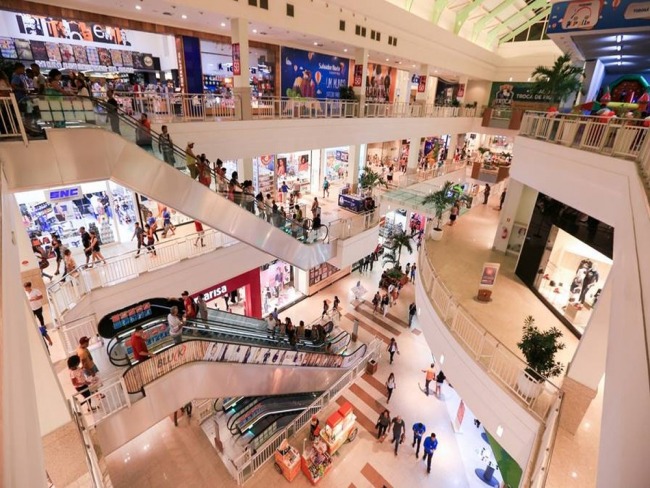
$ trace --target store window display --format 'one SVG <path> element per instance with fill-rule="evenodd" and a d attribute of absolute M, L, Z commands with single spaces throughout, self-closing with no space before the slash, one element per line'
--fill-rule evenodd
<path fill-rule="evenodd" d="M 299 152 L 278 154 L 276 159 L 277 165 L 276 174 L 278 191 L 286 181 L 289 188 L 293 189 L 299 184 L 301 189 L 301 194 L 310 194 L 310 187 L 312 151 L 301 151 Z"/>
<path fill-rule="evenodd" d="M 275 155 L 267 155 L 253 158 L 253 182 L 256 192 L 261 192 L 264 196 L 269 192 L 274 199 L 276 186 L 275 181 Z"/>
<path fill-rule="evenodd" d="M 260 277 L 262 300 L 262 306 L 264 314 L 270 313 L 274 308 L 282 309 L 294 303 L 305 295 L 298 291 L 294 282 L 294 270 L 291 265 L 280 260 L 275 260 L 261 268 Z"/>
<path fill-rule="evenodd" d="M 557 227 L 553 226 L 549 235 L 535 285 L 542 297 L 572 325 L 580 332 L 583 333 L 606 281 L 613 261 L 575 237 Z"/>
<path fill-rule="evenodd" d="M 340 180 L 344 180 L 347 176 L 348 172 L 349 150 L 349 146 L 344 147 L 325 149 L 325 175 L 330 182 L 334 182 Z"/>
<path fill-rule="evenodd" d="M 173 227 L 189 223 L 193 221 L 191 218 L 173 209 L 169 208 L 164 204 L 151 199 L 143 195 L 138 194 L 138 199 L 141 221 L 145 223 L 152 217 L 155 218 L 159 229 L 163 229 L 165 223 L 163 213 L 166 208 L 169 213 L 168 219 Z"/>

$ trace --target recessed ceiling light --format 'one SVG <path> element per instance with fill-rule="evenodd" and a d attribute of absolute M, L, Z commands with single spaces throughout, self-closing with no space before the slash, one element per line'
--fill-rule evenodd
<path fill-rule="evenodd" d="M 344 52 L 348 52 L 348 49 L 346 48 L 344 48 Z"/>
<path fill-rule="evenodd" d="M 417 66 L 414 64 L 411 66 L 414 68 Z"/>
<path fill-rule="evenodd" d="M 386 58 L 387 63 L 389 60 L 389 58 Z"/>
<path fill-rule="evenodd" d="M 183 19 L 187 19 L 187 15 L 183 14 L 182 14 L 181 18 Z"/>
<path fill-rule="evenodd" d="M 143 8 L 139 5 L 137 5 L 135 6 L 136 10 L 140 10 Z"/>
<path fill-rule="evenodd" d="M 226 27 L 226 23 L 225 22 L 221 22 L 221 27 Z"/>
<path fill-rule="evenodd" d="M 253 29 L 252 31 L 253 33 L 257 33 L 258 32 L 257 29 Z"/>
<path fill-rule="evenodd" d="M 314 41 L 313 45 L 316 46 L 318 46 L 318 42 L 316 41 Z"/>

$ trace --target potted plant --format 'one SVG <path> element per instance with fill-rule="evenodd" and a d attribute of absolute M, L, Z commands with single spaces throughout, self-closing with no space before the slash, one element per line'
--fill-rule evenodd
<path fill-rule="evenodd" d="M 441 189 L 426 196 L 422 201 L 422 205 L 432 205 L 434 210 L 434 214 L 437 223 L 430 233 L 432 240 L 441 240 L 443 232 L 442 227 L 442 220 L 444 212 L 454 203 L 454 198 L 452 192 L 453 183 L 450 181 L 446 181 Z"/>
<path fill-rule="evenodd" d="M 381 185 L 387 188 L 387 183 L 384 179 L 383 176 L 366 166 L 363 171 L 359 177 L 359 186 L 364 190 L 369 189 L 373 194 L 375 188 Z"/>
<path fill-rule="evenodd" d="M 570 54 L 565 54 L 558 57 L 552 67 L 543 66 L 539 66 L 532 72 L 532 80 L 533 84 L 531 89 L 532 95 L 538 95 L 548 100 L 551 105 L 560 105 L 581 89 L 584 73 L 583 69 L 573 64 Z"/>
<path fill-rule="evenodd" d="M 397 280 L 403 285 L 408 281 L 408 276 L 402 272 L 400 263 L 401 261 L 401 252 L 404 247 L 407 250 L 411 253 L 413 252 L 412 241 L 412 237 L 403 232 L 401 232 L 393 235 L 385 246 L 386 252 L 383 258 L 383 265 L 392 264 L 392 268 L 387 271 L 389 271 L 388 276 Z"/>
<path fill-rule="evenodd" d="M 516 344 L 526 359 L 527 367 L 524 374 L 518 380 L 519 391 L 527 398 L 536 398 L 543 388 L 542 383 L 545 378 L 550 378 L 560 375 L 564 369 L 564 365 L 555 359 L 556 352 L 565 348 L 565 344 L 559 341 L 563 334 L 556 326 L 543 332 L 536 326 L 534 317 L 529 315 L 524 320 L 522 340 Z"/>

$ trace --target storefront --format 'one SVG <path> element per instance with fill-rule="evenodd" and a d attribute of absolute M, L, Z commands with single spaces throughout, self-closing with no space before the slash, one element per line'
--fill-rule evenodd
<path fill-rule="evenodd" d="M 395 99 L 397 83 L 397 69 L 392 67 L 369 62 L 367 66 L 366 87 L 366 102 L 371 103 L 392 103 Z M 402 101 L 406 101 L 404 98 Z"/>
<path fill-rule="evenodd" d="M 295 152 L 278 154 L 276 158 L 276 188 L 280 189 L 285 182 L 292 191 L 295 184 L 299 182 L 302 195 L 311 193 L 312 189 L 311 184 L 312 180 L 320 181 L 320 150 L 308 150 Z"/>
<path fill-rule="evenodd" d="M 31 237 L 39 238 L 45 247 L 51 243 L 53 233 L 60 238 L 64 246 L 74 250 L 81 247 L 80 227 L 96 231 L 103 245 L 119 242 L 126 242 L 131 238 L 136 206 L 133 192 L 112 182 L 102 181 L 72 186 L 16 193 L 16 198 L 25 228 Z"/>
<path fill-rule="evenodd" d="M 305 293 L 298 290 L 296 274 L 298 270 L 289 264 L 279 260 L 275 260 L 259 269 L 259 280 L 261 296 L 262 310 L 265 315 L 272 312 L 276 308 L 282 310 L 287 308 L 305 296 Z"/>
<path fill-rule="evenodd" d="M 612 267 L 613 229 L 599 221 L 545 196 L 540 194 L 537 201 L 515 272 L 537 295 L 542 301 L 576 336 L 580 337 L 584 332 Z"/>
<path fill-rule="evenodd" d="M 191 294 L 193 300 L 201 294 L 207 303 L 209 308 L 224 310 L 252 317 L 262 318 L 262 306 L 260 288 L 260 269 L 256 268 L 247 272 L 198 292 Z"/>
<path fill-rule="evenodd" d="M 350 151 L 349 146 L 342 146 L 344 147 L 328 148 L 324 150 L 324 154 L 325 158 L 323 175 L 331 182 L 345 179 L 348 175 L 348 166 Z"/>
<path fill-rule="evenodd" d="M 387 212 L 385 216 L 380 221 L 379 240 L 382 245 L 395 234 L 406 233 L 414 235 L 420 231 L 424 231 L 426 224 L 426 216 L 413 212 L 409 212 L 404 209 L 398 209 L 394 211 Z"/>
<path fill-rule="evenodd" d="M 271 194 L 273 199 L 275 196 L 275 189 L 279 187 L 276 182 L 275 163 L 275 155 L 267 155 L 253 158 L 253 184 L 256 192 L 262 192 L 263 195 Z"/>
<path fill-rule="evenodd" d="M 146 224 L 152 216 L 156 219 L 158 229 L 163 229 L 163 219 L 162 214 L 165 209 L 168 209 L 171 215 L 171 222 L 173 226 L 177 227 L 181 225 L 193 222 L 194 220 L 172 208 L 168 208 L 165 204 L 158 202 L 143 195 L 137 193 L 137 200 L 140 218 L 142 225 Z"/>
<path fill-rule="evenodd" d="M 150 85 L 154 87 L 160 82 L 173 79 L 173 72 L 177 69 L 175 48 L 173 36 L 126 30 L 116 25 L 80 21 L 73 19 L 54 18 L 6 11 L 0 11 L 0 30 L 6 37 L 0 39 L 3 59 L 20 61 L 27 65 L 37 63 L 46 74 L 49 69 L 69 70 L 81 72 L 96 80 L 111 78 L 119 91 L 129 91 L 136 81 L 146 86 Z"/>
<path fill-rule="evenodd" d="M 409 145 L 408 140 L 391 140 L 391 141 L 371 143 L 367 144 L 367 151 L 366 160 L 368 165 L 375 167 L 388 166 L 393 165 L 396 170 L 399 166 L 399 162 L 405 155 L 408 160 Z"/>

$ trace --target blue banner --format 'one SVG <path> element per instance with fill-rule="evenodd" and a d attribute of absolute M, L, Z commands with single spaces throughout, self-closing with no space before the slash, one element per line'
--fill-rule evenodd
<path fill-rule="evenodd" d="M 595 31 L 629 28 L 643 26 L 650 26 L 650 2 L 634 0 L 617 0 L 605 2 L 601 0 L 562 2 L 553 4 L 549 20 L 547 34 L 556 34 L 568 32 Z"/>
<path fill-rule="evenodd" d="M 350 64 L 348 59 L 313 52 L 309 52 L 297 49 L 281 47 L 281 96 L 311 98 L 331 98 L 336 99 L 340 98 L 339 87 L 348 85 L 348 79 Z"/>

